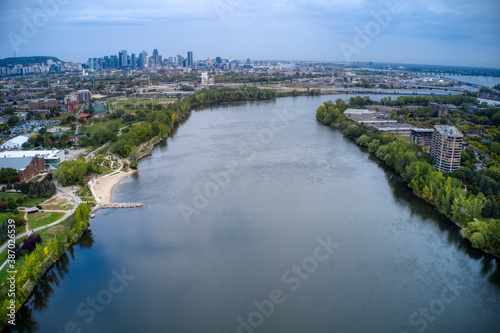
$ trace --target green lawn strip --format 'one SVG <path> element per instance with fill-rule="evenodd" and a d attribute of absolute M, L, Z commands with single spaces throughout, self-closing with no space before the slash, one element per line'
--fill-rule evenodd
<path fill-rule="evenodd" d="M 93 197 L 81 197 L 81 200 L 85 202 L 95 202 L 95 198 Z"/>
<path fill-rule="evenodd" d="M 51 223 L 54 222 L 63 216 L 64 216 L 64 213 L 54 212 L 36 212 L 38 213 L 28 214 L 28 221 L 30 229 L 34 229 Z"/>
<path fill-rule="evenodd" d="M 19 205 L 22 207 L 29 207 L 27 208 L 33 207 L 47 200 L 49 198 L 42 198 L 44 197 L 38 198 L 32 198 L 26 197 L 22 203 Z M 0 193 L 0 201 L 4 201 L 6 202 L 11 198 L 13 198 L 17 203 L 17 199 L 23 197 L 23 194 L 19 193 Z"/>

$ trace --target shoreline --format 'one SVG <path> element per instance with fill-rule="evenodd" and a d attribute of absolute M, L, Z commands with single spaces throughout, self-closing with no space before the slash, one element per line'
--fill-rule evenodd
<path fill-rule="evenodd" d="M 388 165 L 385 161 L 378 157 L 374 154 L 368 151 L 367 153 L 374 156 L 378 160 L 383 163 L 388 167 L 399 177 L 407 184 L 407 186 L 415 196 L 437 209 L 438 212 L 462 230 L 462 229 L 466 227 L 467 223 L 466 222 L 464 227 L 464 222 L 455 219 L 442 211 L 438 205 L 430 201 L 416 193 L 414 189 L 410 187 L 408 182 L 404 178 L 404 177 L 395 170 L 392 166 Z M 500 260 L 500 255 L 492 253 L 486 249 L 482 248 L 477 248 L 471 247 L 474 249 L 482 252 L 493 257 L 496 260 Z M 336 123 L 334 126 L 330 125 L 329 126 L 341 132 L 344 138 L 348 138 L 343 134 L 343 130 Z M 349 138 L 351 141 L 359 147 L 366 148 L 358 144 L 356 141 Z M 462 236 L 462 238 L 470 243 L 468 239 Z"/>
<path fill-rule="evenodd" d="M 120 183 L 124 179 L 128 177 L 138 171 L 133 169 L 132 171 L 124 172 L 110 176 L 104 176 L 98 179 L 94 182 L 90 182 L 89 186 L 93 195 L 96 200 L 96 203 L 101 204 L 109 204 L 113 202 L 113 191 L 114 187 Z"/>

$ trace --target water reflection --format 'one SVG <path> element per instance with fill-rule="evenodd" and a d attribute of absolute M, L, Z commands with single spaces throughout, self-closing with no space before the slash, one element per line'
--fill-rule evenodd
<path fill-rule="evenodd" d="M 61 282 L 69 272 L 70 256 L 74 261 L 74 249 L 75 245 L 71 245 L 68 249 L 48 270 L 39 282 L 28 300 L 19 310 L 16 315 L 16 327 L 7 326 L 3 329 L 2 333 L 15 332 L 26 333 L 38 332 L 39 326 L 38 322 L 34 318 L 34 310 L 40 312 L 47 308 L 50 298 L 54 293 L 54 287 L 59 286 Z M 76 245 L 83 249 L 90 249 L 94 244 L 94 240 L 91 230 L 86 230 Z"/>
<path fill-rule="evenodd" d="M 422 221 L 427 221 L 438 226 L 439 230 L 446 235 L 447 242 L 454 245 L 461 252 L 466 253 L 469 257 L 479 261 L 481 265 L 481 275 L 487 276 L 488 280 L 498 287 L 500 287 L 500 269 L 499 260 L 493 256 L 473 248 L 470 242 L 461 237 L 460 228 L 439 212 L 437 208 L 429 204 L 424 200 L 414 195 L 412 191 L 407 185 L 403 178 L 397 175 L 394 171 L 378 158 L 370 154 L 369 159 L 380 167 L 384 171 L 386 179 L 396 199 L 401 201 L 411 210 L 411 216 L 418 215 Z"/>

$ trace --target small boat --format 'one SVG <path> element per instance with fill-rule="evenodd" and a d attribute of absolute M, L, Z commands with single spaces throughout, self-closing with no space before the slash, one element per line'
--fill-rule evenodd
<path fill-rule="evenodd" d="M 90 218 L 94 218 L 95 216 L 96 215 L 92 213 L 90 216 Z"/>

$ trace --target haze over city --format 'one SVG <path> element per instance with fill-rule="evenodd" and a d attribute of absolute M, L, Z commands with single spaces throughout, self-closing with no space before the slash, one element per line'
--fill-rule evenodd
<path fill-rule="evenodd" d="M 217 56 L 235 59 L 315 60 L 328 61 L 370 61 L 489 67 L 500 68 L 500 39 L 498 34 L 500 23 L 497 16 L 500 11 L 500 2 L 493 0 L 474 1 L 375 1 L 359 0 L 347 2 L 338 0 L 289 1 L 285 0 L 260 1 L 226 0 L 204 1 L 200 0 L 168 1 L 151 0 L 137 1 L 124 0 L 72 2 L 65 0 L 22 1 L 7 0 L 0 2 L 0 58 L 39 55 L 55 56 L 65 61 L 83 62 L 92 57 L 114 54 L 123 49 L 138 53 L 144 50 L 151 52 L 155 47 L 163 54 L 175 55 L 193 49 L 196 59 L 213 58 Z"/>

